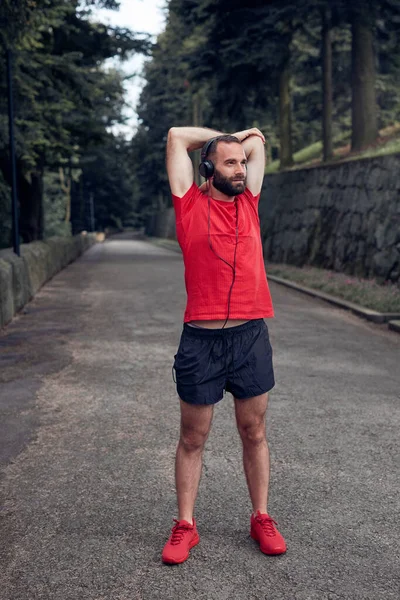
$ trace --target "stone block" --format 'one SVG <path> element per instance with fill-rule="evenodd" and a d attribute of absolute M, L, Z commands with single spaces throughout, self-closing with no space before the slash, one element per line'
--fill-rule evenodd
<path fill-rule="evenodd" d="M 377 162 L 373 162 L 372 164 L 368 164 L 364 177 L 364 189 L 370 191 L 374 191 L 382 188 L 382 180 L 381 176 L 382 172 L 382 166 Z"/>
<path fill-rule="evenodd" d="M 340 261 L 340 265 L 341 265 L 340 269 L 342 269 L 344 262 L 345 264 L 347 253 L 347 245 L 346 241 L 344 237 L 341 236 L 336 239 L 335 248 L 335 265 L 337 260 Z M 336 266 L 335 267 L 335 270 L 339 270 Z"/>
<path fill-rule="evenodd" d="M 395 248 L 385 249 L 379 252 L 374 254 L 372 267 L 374 276 L 378 277 L 380 280 L 384 281 L 388 279 L 391 273 L 396 267 L 400 261 L 400 251 Z"/>
<path fill-rule="evenodd" d="M 340 183 L 342 188 L 352 187 L 354 174 L 351 168 L 351 163 L 344 163 L 337 168 L 335 172 L 332 169 L 332 181 L 335 187 L 338 181 Z"/>
<path fill-rule="evenodd" d="M 354 177 L 354 186 L 359 189 L 365 189 L 365 172 L 364 172 L 358 168 L 358 164 L 355 168 Z"/>
<path fill-rule="evenodd" d="M 11 248 L 0 250 L 0 258 L 9 263 L 12 269 L 12 288 L 14 304 L 14 312 L 19 311 L 32 297 L 32 289 L 31 289 L 29 273 L 27 263 L 24 257 L 16 255 Z"/>
<path fill-rule="evenodd" d="M 51 267 L 51 249 L 43 242 L 38 241 L 27 244 L 21 244 L 21 256 L 26 260 L 32 294 L 35 295 L 42 285 L 50 278 L 52 270 Z"/>
<path fill-rule="evenodd" d="M 351 216 L 349 212 L 345 212 L 338 216 L 338 219 L 336 228 L 336 232 L 338 236 L 344 237 L 348 234 L 350 222 L 351 220 Z"/>
<path fill-rule="evenodd" d="M 374 208 L 376 202 L 375 199 L 375 194 L 371 192 L 367 193 L 366 190 L 362 189 L 358 191 L 357 200 L 357 211 L 361 213 L 361 214 L 365 214 L 369 211 Z"/>
<path fill-rule="evenodd" d="M 46 245 L 49 249 L 49 266 L 48 277 L 51 278 L 64 267 L 67 263 L 68 247 L 68 243 L 65 238 L 52 237 L 44 241 Z"/>
<path fill-rule="evenodd" d="M 375 238 L 376 248 L 380 251 L 386 248 L 393 246 L 400 241 L 400 217 L 396 215 L 388 218 L 382 223 L 378 224 L 375 231 Z"/>
<path fill-rule="evenodd" d="M 389 217 L 386 224 L 385 237 L 385 245 L 390 246 L 394 245 L 400 242 L 400 214 L 398 215 L 393 215 Z"/>
<path fill-rule="evenodd" d="M 352 237 L 355 237 L 360 235 L 361 229 L 361 215 L 357 213 L 354 213 L 351 217 L 350 226 L 349 230 Z"/>
<path fill-rule="evenodd" d="M 0 258 L 0 327 L 2 327 L 8 323 L 13 317 L 15 310 L 13 292 L 13 277 L 11 264 L 7 261 Z"/>

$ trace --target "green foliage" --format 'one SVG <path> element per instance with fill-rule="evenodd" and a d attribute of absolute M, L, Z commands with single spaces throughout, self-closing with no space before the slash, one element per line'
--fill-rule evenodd
<path fill-rule="evenodd" d="M 146 82 L 138 107 L 141 124 L 132 142 L 136 159 L 134 163 L 140 190 L 140 206 L 142 210 L 158 210 L 157 194 L 169 197 L 164 165 L 166 135 L 169 127 L 198 124 L 226 131 L 257 126 L 266 134 L 273 160 L 279 156 L 278 106 L 279 76 L 285 61 L 289 60 L 291 75 L 291 99 L 293 115 L 292 140 L 296 158 L 302 161 L 304 152 L 311 157 L 319 155 L 322 121 L 321 10 L 329 8 L 332 21 L 333 86 L 333 137 L 338 141 L 349 135 L 351 128 L 351 23 L 356 16 L 376 33 L 378 124 L 380 128 L 399 120 L 400 89 L 399 85 L 400 55 L 398 29 L 400 21 L 400 0 L 385 0 L 348 3 L 344 0 L 287 0 L 268 2 L 256 0 L 171 0 L 168 4 L 166 31 L 160 36 L 144 72 Z M 193 114 L 193 104 L 200 99 L 201 119 L 196 123 Z"/>
<path fill-rule="evenodd" d="M 228 132 L 254 126 L 264 130 L 273 159 L 278 159 L 280 150 L 278 116 L 280 75 L 284 66 L 289 65 L 291 77 L 292 138 L 295 160 L 310 158 L 319 152 L 322 119 L 321 10 L 329 7 L 333 28 L 333 134 L 336 141 L 349 134 L 351 127 L 351 24 L 356 17 L 374 30 L 376 51 L 378 119 L 379 129 L 400 120 L 399 72 L 400 68 L 400 0 L 385 0 L 348 3 L 344 0 L 273 0 L 168 0 L 165 30 L 152 47 L 149 39 L 122 28 L 113 28 L 93 20 L 93 7 L 118 8 L 119 1 L 114 0 L 2 0 L 0 7 L 0 47 L 13 47 L 17 153 L 22 235 L 26 241 L 69 230 L 69 197 L 73 232 L 90 227 L 89 208 L 93 198 L 97 228 L 139 223 L 148 215 L 171 202 L 165 167 L 165 146 L 169 127 L 183 125 L 204 125 Z M 110 57 L 126 58 L 133 52 L 151 53 L 144 69 L 145 83 L 138 106 L 139 125 L 130 143 L 110 133 L 110 128 L 121 121 L 124 103 L 122 77 L 118 70 L 104 68 L 105 61 Z M 6 245 L 10 242 L 10 168 L 8 145 L 5 60 L 0 59 L 0 243 Z M 44 212 L 44 228 L 39 217 Z M 60 167 L 66 176 L 60 179 Z"/>
<path fill-rule="evenodd" d="M 68 204 L 70 201 L 70 191 L 73 182 L 78 182 L 82 172 L 80 169 L 72 169 L 60 167 L 57 171 L 46 170 L 43 180 L 44 186 L 43 192 L 44 208 L 44 238 L 55 236 L 71 236 L 71 221 L 66 221 L 66 217 L 68 210 Z"/>
<path fill-rule="evenodd" d="M 45 233 L 70 229 L 70 224 L 63 224 L 66 216 L 56 198 L 58 167 L 70 164 L 85 164 L 85 158 L 103 145 L 109 147 L 109 128 L 122 120 L 122 110 L 124 105 L 122 75 L 115 69 L 105 69 L 104 62 L 113 56 L 124 60 L 133 52 L 147 52 L 151 46 L 148 36 L 138 35 L 125 28 L 113 28 L 94 21 L 92 17 L 92 7 L 118 8 L 119 2 L 112 0 L 71 0 L 67 2 L 63 0 L 7 0 L 0 5 L 0 21 L 4 24 L 0 37 L 3 46 L 13 48 L 14 61 L 13 80 L 15 107 L 15 121 L 20 209 L 20 229 L 25 241 L 42 237 Z M 10 175 L 8 144 L 5 62 L 1 56 L 0 63 L 0 173 L 8 185 Z M 0 206 L 0 223 L 8 208 Z M 45 225 L 44 230 L 40 217 L 44 209 Z M 43 200 L 42 188 L 47 190 L 48 196 Z M 61 187 L 57 192 L 61 199 L 63 193 Z M 121 184 L 120 195 L 126 192 Z"/>
<path fill-rule="evenodd" d="M 97 229 L 103 229 L 110 226 L 132 225 L 133 218 L 138 200 L 136 179 L 132 167 L 132 151 L 129 142 L 122 138 L 108 133 L 101 145 L 93 146 L 90 152 L 81 160 L 80 165 L 83 174 L 72 183 L 72 220 L 74 232 L 84 229 L 91 229 L 90 208 L 91 200 L 94 207 L 95 225 Z"/>
<path fill-rule="evenodd" d="M 146 63 L 144 71 L 146 83 L 142 92 L 138 109 L 140 125 L 132 143 L 133 166 L 138 184 L 139 202 L 140 210 L 151 211 L 152 206 L 158 207 L 159 198 L 169 197 L 169 189 L 165 171 L 165 146 L 169 127 L 173 124 L 189 125 L 192 121 L 192 90 L 197 88 L 189 75 L 185 46 L 182 41 L 190 38 L 191 26 L 174 11 L 170 11 L 165 30 L 158 38 L 152 52 L 152 59 Z"/>

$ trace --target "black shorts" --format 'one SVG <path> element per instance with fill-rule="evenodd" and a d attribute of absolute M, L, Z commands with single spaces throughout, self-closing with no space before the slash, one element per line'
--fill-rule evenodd
<path fill-rule="evenodd" d="M 184 324 L 178 351 L 175 357 L 173 368 L 176 374 L 177 391 L 180 398 L 189 404 L 214 404 L 222 399 L 225 389 L 238 399 L 243 399 L 260 395 L 272 389 L 275 385 L 272 358 L 272 352 L 267 326 L 263 319 L 256 319 L 234 327 L 223 329 L 211 329 L 194 327 Z"/>

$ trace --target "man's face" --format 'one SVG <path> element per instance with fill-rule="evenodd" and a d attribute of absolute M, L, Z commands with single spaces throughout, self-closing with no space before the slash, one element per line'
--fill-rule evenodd
<path fill-rule="evenodd" d="M 247 161 L 244 151 L 240 143 L 231 143 L 219 142 L 216 153 L 211 157 L 214 164 L 214 174 L 212 182 L 214 187 L 222 193 L 228 196 L 235 196 L 244 192 L 246 185 L 246 179 L 247 171 L 246 167 Z"/>

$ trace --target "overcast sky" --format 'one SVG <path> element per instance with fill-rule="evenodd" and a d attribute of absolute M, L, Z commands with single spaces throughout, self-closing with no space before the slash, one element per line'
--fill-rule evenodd
<path fill-rule="evenodd" d="M 116 26 L 127 27 L 137 32 L 143 32 L 150 33 L 156 37 L 164 28 L 165 0 L 120 0 L 120 11 L 102 10 L 98 10 L 94 12 L 95 18 L 104 23 Z M 127 137 L 131 137 L 135 128 L 137 121 L 135 106 L 138 100 L 143 83 L 143 80 L 138 76 L 125 83 L 126 93 L 126 98 L 129 105 L 127 112 L 127 116 L 129 116 L 129 124 L 125 127 L 119 128 Z M 127 74 L 136 73 L 140 73 L 142 68 L 144 59 L 142 56 L 136 55 L 130 60 L 123 63 L 123 69 Z"/>

